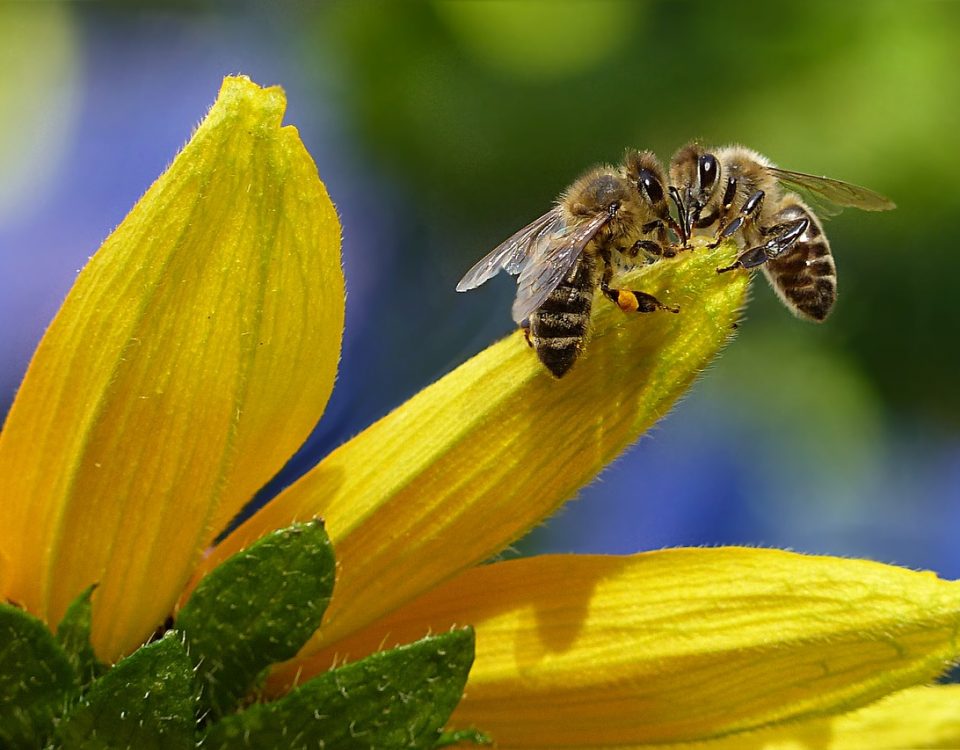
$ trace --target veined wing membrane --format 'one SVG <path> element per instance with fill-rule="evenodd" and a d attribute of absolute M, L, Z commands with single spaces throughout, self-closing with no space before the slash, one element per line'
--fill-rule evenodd
<path fill-rule="evenodd" d="M 895 209 L 896 204 L 884 196 L 872 190 L 835 179 L 767 166 L 766 170 L 784 184 L 798 187 L 839 206 L 856 208 L 868 211 L 882 211 Z"/>
<path fill-rule="evenodd" d="M 555 208 L 537 219 L 505 240 L 473 266 L 458 283 L 456 289 L 461 292 L 476 288 L 497 274 L 502 269 L 513 275 L 519 274 L 533 252 L 550 235 L 562 229 L 563 221 L 559 210 Z"/>
<path fill-rule="evenodd" d="M 523 267 L 518 280 L 518 291 L 512 310 L 512 315 L 515 322 L 520 323 L 544 303 L 549 294 L 558 286 L 570 270 L 589 242 L 610 218 L 610 213 L 603 212 L 585 222 L 553 237 L 540 251 L 532 255 Z"/>

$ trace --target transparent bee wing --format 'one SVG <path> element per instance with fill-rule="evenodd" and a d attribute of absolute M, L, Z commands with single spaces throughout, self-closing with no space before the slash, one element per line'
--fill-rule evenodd
<path fill-rule="evenodd" d="M 794 192 L 805 201 L 820 219 L 825 220 L 831 219 L 839 215 L 843 212 L 843 207 L 825 198 L 814 192 L 796 185 L 789 185 L 784 182 L 784 186 Z"/>
<path fill-rule="evenodd" d="M 456 289 L 461 292 L 476 288 L 497 274 L 501 270 L 505 270 L 512 275 L 518 274 L 532 255 L 532 251 L 550 235 L 563 229 L 563 221 L 559 209 L 555 208 L 511 236 L 495 248 L 468 271 L 457 285 Z"/>
<path fill-rule="evenodd" d="M 540 258 L 554 239 L 563 235 L 567 230 L 560 208 L 555 208 L 553 220 L 544 224 L 540 229 L 530 236 L 525 253 L 517 255 L 515 259 L 504 267 L 507 272 L 512 275 L 519 274 L 536 259 Z"/>
<path fill-rule="evenodd" d="M 790 187 L 798 187 L 840 207 L 850 207 L 868 211 L 882 211 L 895 209 L 896 204 L 884 196 L 872 190 L 835 179 L 786 170 L 774 167 L 766 167 L 767 171 L 781 182 Z"/>
<path fill-rule="evenodd" d="M 586 246 L 599 230 L 610 218 L 610 214 L 603 212 L 583 223 L 566 229 L 553 235 L 549 242 L 540 246 L 524 265 L 518 279 L 518 291 L 512 310 L 512 315 L 515 322 L 520 323 L 544 303 L 549 294 L 558 286 L 570 270 Z"/>

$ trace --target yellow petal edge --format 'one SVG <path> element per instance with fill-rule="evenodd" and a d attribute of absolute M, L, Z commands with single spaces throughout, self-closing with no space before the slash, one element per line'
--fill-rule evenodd
<path fill-rule="evenodd" d="M 720 547 L 716 549 L 674 549 L 628 556 L 557 555 L 522 559 L 474 568 L 325 651 L 288 663 L 271 677 L 270 690 L 278 692 L 336 663 L 457 626 L 472 625 L 476 631 L 476 657 L 462 701 L 449 723 L 453 728 L 475 726 L 492 735 L 499 748 L 620 748 L 714 739 L 787 721 L 846 712 L 903 688 L 927 682 L 942 672 L 958 654 L 957 631 L 960 620 L 960 583 L 944 581 L 933 575 L 867 561 L 803 555 L 776 550 Z"/>
<path fill-rule="evenodd" d="M 792 724 L 746 734 L 739 734 L 720 740 L 702 743 L 644 746 L 649 750 L 958 750 L 960 743 L 960 685 L 916 687 L 899 692 L 859 710 L 837 716 Z"/>
<path fill-rule="evenodd" d="M 280 126 L 286 100 L 280 88 L 263 89 L 243 78 L 226 78 L 217 101 L 186 146 L 84 268 L 37 349 L 0 437 L 0 545 L 11 567 L 4 594 L 54 625 L 74 596 L 95 581 L 93 641 L 100 658 L 114 660 L 146 638 L 171 610 L 205 545 L 302 443 L 321 414 L 331 391 L 339 355 L 344 309 L 344 287 L 339 255 L 340 229 L 336 213 L 295 128 Z"/>
<path fill-rule="evenodd" d="M 562 380 L 552 379 L 518 331 L 488 348 L 332 453 L 225 540 L 206 563 L 210 566 L 269 530 L 318 515 L 324 518 L 338 559 L 338 581 L 323 627 L 305 651 L 315 651 L 358 629 L 446 579 L 502 550 L 567 500 L 669 410 L 732 335 L 750 280 L 746 273 L 716 274 L 716 268 L 732 259 L 737 249 L 726 245 L 716 252 L 695 250 L 625 277 L 623 283 L 681 307 L 681 313 L 625 314 L 600 296 L 595 303 L 591 337 L 584 356 Z M 638 492 L 637 502 L 654 501 Z"/>

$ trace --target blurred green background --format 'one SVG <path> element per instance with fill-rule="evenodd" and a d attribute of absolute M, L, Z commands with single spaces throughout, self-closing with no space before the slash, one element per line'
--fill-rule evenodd
<path fill-rule="evenodd" d="M 343 217 L 348 316 L 342 371 L 331 406 L 314 436 L 264 497 L 402 400 L 509 330 L 513 283 L 503 277 L 465 296 L 452 289 L 466 268 L 501 240 L 546 209 L 559 191 L 592 163 L 618 160 L 626 146 L 655 149 L 664 160 L 688 139 L 751 145 L 785 167 L 845 179 L 890 195 L 900 207 L 890 214 L 843 213 L 826 224 L 838 265 L 840 298 L 834 314 L 822 327 L 794 320 L 759 279 L 739 338 L 675 411 L 561 514 L 518 545 L 519 551 L 632 551 L 667 545 L 734 543 L 786 546 L 805 551 L 866 556 L 960 576 L 960 408 L 957 289 L 960 267 L 952 223 L 960 207 L 960 2 L 809 2 L 802 4 L 650 3 L 601 0 L 434 2 L 176 3 L 0 3 L 0 356 L 0 409 L 8 407 L 32 349 L 83 262 L 165 166 L 214 98 L 223 74 L 245 73 L 261 84 L 281 83 L 289 93 L 288 121 L 297 125 Z"/>

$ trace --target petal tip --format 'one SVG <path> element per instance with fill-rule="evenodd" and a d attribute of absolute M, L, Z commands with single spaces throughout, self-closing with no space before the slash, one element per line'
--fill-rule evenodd
<path fill-rule="evenodd" d="M 232 111 L 256 114 L 256 119 L 262 121 L 263 126 L 279 128 L 286 109 L 286 95 L 281 86 L 261 87 L 244 74 L 238 76 L 227 76 L 223 80 L 215 108 L 224 107 Z"/>

